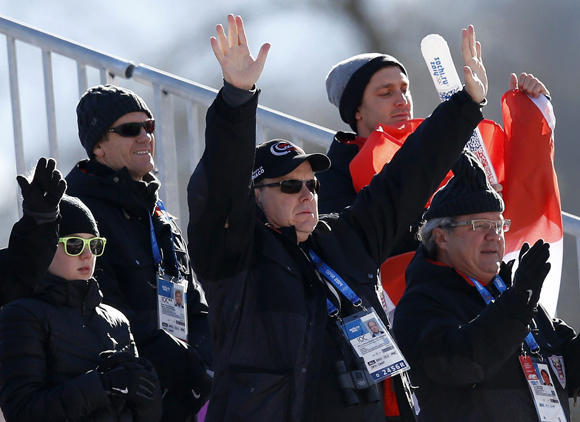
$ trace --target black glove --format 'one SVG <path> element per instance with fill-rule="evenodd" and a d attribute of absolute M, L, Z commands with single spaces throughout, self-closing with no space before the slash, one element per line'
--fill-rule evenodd
<path fill-rule="evenodd" d="M 58 208 L 59 203 L 66 189 L 66 183 L 60 171 L 56 167 L 56 162 L 53 158 L 48 159 L 41 157 L 37 163 L 33 178 L 31 182 L 22 175 L 17 175 L 17 181 L 21 189 L 23 200 L 23 210 L 24 214 L 30 215 L 39 223 L 54 221 L 57 217 L 59 209 Z"/>
<path fill-rule="evenodd" d="M 121 365 L 135 365 L 137 364 L 155 376 L 155 389 L 152 400 L 137 403 L 135 402 L 131 403 L 129 407 L 131 408 L 133 416 L 135 422 L 158 422 L 162 418 L 163 398 L 160 383 L 155 370 L 150 361 L 145 358 L 141 357 L 137 359 L 136 363 L 125 362 Z"/>
<path fill-rule="evenodd" d="M 544 280 L 551 268 L 551 264 L 547 262 L 549 255 L 549 244 L 540 239 L 530 248 L 527 242 L 523 245 L 520 251 L 518 268 L 516 271 L 513 286 L 518 296 L 527 304 L 531 307 L 535 307 L 537 305 Z"/>
<path fill-rule="evenodd" d="M 100 374 L 101 381 L 105 390 L 112 395 L 119 396 L 130 402 L 140 405 L 146 405 L 152 402 L 155 398 L 159 388 L 159 383 L 156 375 L 135 362 L 124 364 L 106 372 Z"/>
<path fill-rule="evenodd" d="M 111 370 L 121 364 L 132 362 L 138 362 L 139 358 L 138 358 L 133 354 L 126 351 L 121 351 L 107 350 L 100 353 L 98 356 L 105 360 L 102 364 L 97 367 L 97 371 L 103 373 Z"/>
<path fill-rule="evenodd" d="M 507 263 L 502 261 L 500 268 L 499 275 L 503 282 L 508 286 L 512 285 L 513 266 L 515 262 L 515 259 L 513 259 L 508 262 Z"/>

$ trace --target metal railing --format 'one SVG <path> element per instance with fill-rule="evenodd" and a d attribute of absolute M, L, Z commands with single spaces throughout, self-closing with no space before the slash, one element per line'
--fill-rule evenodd
<path fill-rule="evenodd" d="M 79 98 L 88 88 L 87 67 L 96 68 L 100 74 L 100 84 L 112 83 L 116 77 L 131 80 L 153 89 L 153 112 L 156 118 L 156 162 L 159 178 L 163 186 L 161 196 L 176 217 L 180 217 L 180 210 L 184 208 L 185 198 L 184 192 L 180 193 L 178 179 L 178 158 L 176 142 L 173 99 L 178 98 L 185 100 L 188 126 L 187 141 L 190 158 L 188 170 L 180 167 L 180 171 L 191 174 L 203 152 L 203 128 L 198 124 L 217 93 L 215 89 L 187 80 L 143 64 L 137 65 L 130 61 L 104 53 L 10 19 L 0 16 L 0 33 L 5 34 L 7 41 L 8 66 L 12 112 L 16 169 L 18 174 L 25 172 L 25 164 L 18 74 L 16 40 L 40 48 L 43 60 L 44 92 L 47 114 L 49 150 L 50 156 L 58 160 L 59 150 L 56 121 L 54 87 L 52 75 L 52 55 L 57 54 L 76 61 Z M 268 129 L 281 132 L 294 142 L 302 145 L 307 142 L 325 149 L 330 145 L 334 132 L 322 127 L 264 107 L 260 106 L 257 113 L 258 127 L 258 142 L 265 140 Z"/>
<path fill-rule="evenodd" d="M 174 215 L 179 216 L 181 210 L 186 208 L 185 190 L 180 194 L 178 179 L 178 157 L 176 143 L 173 98 L 179 98 L 185 101 L 187 121 L 187 141 L 189 148 L 189 168 L 184 170 L 188 175 L 193 171 L 203 151 L 203 129 L 199 123 L 203 114 L 215 97 L 216 90 L 142 64 L 137 65 L 130 61 L 110 55 L 0 16 L 0 33 L 5 34 L 7 42 L 8 66 L 13 125 L 16 168 L 18 173 L 24 173 L 25 167 L 17 61 L 16 40 L 38 47 L 41 51 L 44 80 L 44 92 L 48 124 L 48 136 L 50 155 L 58 160 L 59 150 L 55 113 L 55 100 L 52 73 L 52 55 L 57 54 L 76 61 L 79 97 L 88 89 L 87 67 L 98 69 L 101 83 L 111 83 L 117 77 L 131 80 L 153 89 L 153 111 L 156 118 L 156 162 L 163 187 L 162 197 Z M 306 142 L 325 151 L 332 140 L 334 132 L 329 129 L 304 121 L 268 108 L 260 106 L 258 110 L 258 142 L 265 141 L 268 129 L 283 133 L 292 141 L 299 144 Z M 576 238 L 578 260 L 580 264 L 580 217 L 563 212 L 564 232 Z"/>

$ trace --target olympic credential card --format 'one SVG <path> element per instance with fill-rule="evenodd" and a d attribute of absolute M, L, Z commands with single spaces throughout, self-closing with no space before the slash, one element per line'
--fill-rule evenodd
<path fill-rule="evenodd" d="M 369 308 L 368 312 L 362 311 L 352 315 L 344 319 L 342 324 L 338 323 L 357 355 L 365 360 L 366 367 L 374 381 L 376 383 L 410 369 L 408 364 L 395 342 L 385 327 L 382 321 L 375 312 L 373 308 Z"/>

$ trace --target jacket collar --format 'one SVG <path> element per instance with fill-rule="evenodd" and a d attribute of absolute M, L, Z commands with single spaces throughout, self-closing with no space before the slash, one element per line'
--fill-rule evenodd
<path fill-rule="evenodd" d="M 152 173 L 148 173 L 141 181 L 134 181 L 131 177 L 127 168 L 116 171 L 94 160 L 85 159 L 79 162 L 73 169 L 66 178 L 68 184 L 67 191 L 72 196 L 88 196 L 114 203 L 127 210 L 138 213 L 138 207 L 146 206 L 151 214 L 158 199 L 159 181 Z"/>
<path fill-rule="evenodd" d="M 102 297 L 97 281 L 93 278 L 86 280 L 76 280 L 68 281 L 60 277 L 47 273 L 43 278 L 35 291 L 34 296 L 47 302 L 73 308 L 83 308 L 83 311 L 92 311 L 101 303 Z"/>

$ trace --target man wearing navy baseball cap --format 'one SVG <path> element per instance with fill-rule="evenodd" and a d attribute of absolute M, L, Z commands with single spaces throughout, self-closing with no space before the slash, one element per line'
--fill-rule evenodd
<path fill-rule="evenodd" d="M 188 185 L 190 255 L 195 272 L 206 293 L 210 307 L 209 321 L 215 348 L 215 375 L 206 421 L 312 421 L 385 422 L 380 380 L 392 376 L 402 382 L 406 382 L 404 358 L 392 347 L 384 347 L 388 333 L 384 299 L 377 270 L 454 163 L 482 117 L 481 104 L 487 92 L 487 80 L 472 26 L 462 32 L 466 74 L 466 88 L 440 106 L 407 141 L 386 168 L 358 196 L 354 204 L 339 215 L 318 217 L 318 173 L 327 169 L 331 161 L 323 154 L 308 154 L 290 141 L 275 140 L 256 146 L 256 114 L 259 92 L 255 86 L 263 68 L 270 45 L 264 44 L 255 60 L 250 54 L 241 17 L 229 15 L 227 36 L 222 25 L 217 25 L 217 37 L 210 42 L 223 71 L 224 86 L 206 115 L 206 149 Z M 383 333 L 373 339 L 365 327 L 370 319 L 385 326 Z M 403 389 L 400 404 L 410 421 L 415 418 Z"/>

